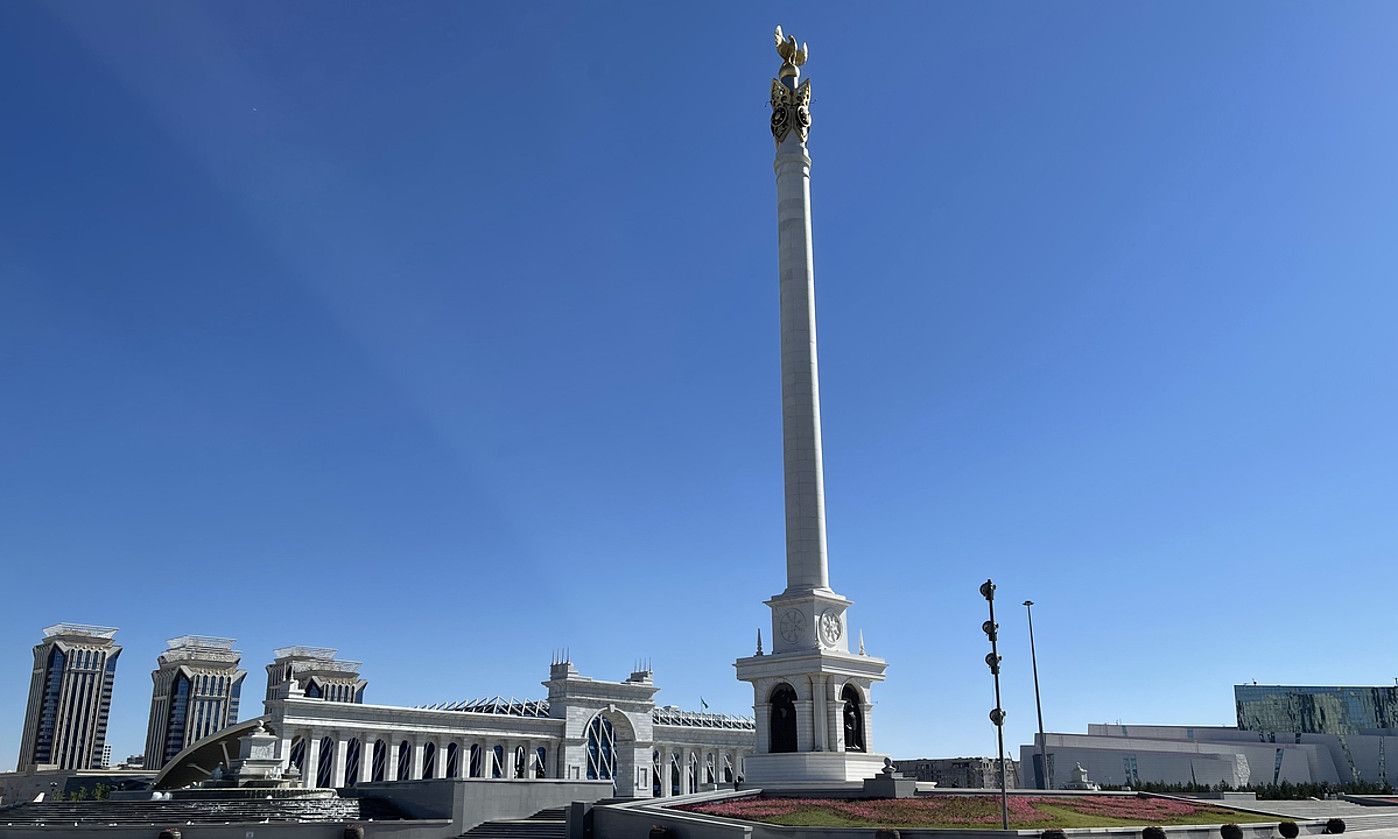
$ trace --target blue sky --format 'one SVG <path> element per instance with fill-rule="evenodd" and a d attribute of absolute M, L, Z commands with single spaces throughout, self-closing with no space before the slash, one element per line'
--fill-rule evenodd
<path fill-rule="evenodd" d="M 117 625 L 124 645 L 109 739 L 118 757 L 142 748 L 153 663 L 166 638 L 192 632 L 237 637 L 249 671 L 244 717 L 257 712 L 272 648 L 297 643 L 332 646 L 365 663 L 370 702 L 420 704 L 491 694 L 539 697 L 551 648 L 567 646 L 584 673 L 620 679 L 638 656 L 653 658 L 664 702 L 749 713 L 751 696 L 731 670 L 767 617 L 760 601 L 783 588 L 775 218 L 767 99 L 775 23 L 811 43 L 813 192 L 832 582 L 855 602 L 850 623 L 890 665 L 875 717 L 875 748 L 901 756 L 994 753 L 979 581 L 1000 583 L 1009 743 L 1027 742 L 1034 716 L 1021 600 L 1034 598 L 1047 727 L 1080 731 L 1088 722 L 1231 723 L 1234 682 L 1386 683 L 1398 508 L 1394 318 L 1398 303 L 1398 55 L 1391 47 L 1398 9 L 1380 3 L 706 4 L 700 14 L 678 4 L 70 3 L 5 3 L 0 15 L 4 159 L 0 172 L 0 523 L 0 763 L 17 752 L 33 642 L 60 620 Z"/>

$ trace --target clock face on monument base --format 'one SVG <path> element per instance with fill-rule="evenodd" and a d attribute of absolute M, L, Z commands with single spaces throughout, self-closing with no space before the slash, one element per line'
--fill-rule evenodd
<path fill-rule="evenodd" d="M 845 612 L 850 603 L 837 595 L 812 594 L 775 598 L 767 603 L 772 609 L 773 653 L 809 651 L 849 652 Z"/>
<path fill-rule="evenodd" d="M 818 626 L 818 634 L 823 647 L 834 647 L 843 636 L 843 627 L 840 615 L 832 609 L 827 608 L 820 614 Z"/>
<path fill-rule="evenodd" d="M 804 630 L 805 616 L 799 608 L 787 608 L 781 612 L 777 622 L 776 635 L 788 645 L 799 644 Z"/>

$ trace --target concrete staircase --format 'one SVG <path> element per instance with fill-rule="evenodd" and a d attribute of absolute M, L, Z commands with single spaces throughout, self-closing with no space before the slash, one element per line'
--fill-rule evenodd
<path fill-rule="evenodd" d="M 473 839 L 566 839 L 566 811 L 563 807 L 540 811 L 525 819 L 498 820 L 486 822 L 461 835 L 458 839 L 468 838 Z"/>
<path fill-rule="evenodd" d="M 133 824 L 166 826 L 190 823 L 199 824 L 284 822 L 351 822 L 370 819 L 389 820 L 404 818 L 394 806 L 378 800 L 329 797 L 218 800 L 200 799 L 164 801 L 91 800 L 77 801 L 27 802 L 0 809 L 0 826 L 74 825 L 89 824 Z"/>
<path fill-rule="evenodd" d="M 1390 829 L 1398 827 L 1398 806 L 1363 805 L 1342 800 L 1260 800 L 1240 802 L 1220 802 L 1225 805 L 1234 804 L 1251 811 L 1275 814 L 1279 818 L 1287 818 L 1297 820 L 1340 818 L 1346 822 L 1347 831 L 1361 831 L 1377 829 Z"/>

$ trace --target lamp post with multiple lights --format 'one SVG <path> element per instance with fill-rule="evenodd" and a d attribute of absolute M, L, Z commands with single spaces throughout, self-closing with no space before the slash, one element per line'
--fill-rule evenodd
<path fill-rule="evenodd" d="M 994 610 L 994 594 L 996 587 L 991 579 L 987 579 L 980 587 L 980 593 L 987 600 L 989 608 L 989 619 L 981 625 L 991 644 L 991 652 L 984 658 L 993 676 L 995 699 L 995 706 L 989 716 L 996 728 L 997 736 L 1002 816 L 1002 829 L 1009 830 L 1007 776 L 1005 762 L 1003 728 L 1005 713 L 1001 707 L 1000 670 L 1001 658 L 998 654 L 998 625 L 995 621 Z"/>

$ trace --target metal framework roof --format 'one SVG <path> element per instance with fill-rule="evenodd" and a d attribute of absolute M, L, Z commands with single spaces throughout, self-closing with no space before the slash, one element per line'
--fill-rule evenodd
<path fill-rule="evenodd" d="M 323 648 L 307 646 L 290 646 L 273 650 L 275 659 L 294 658 L 306 658 L 322 660 L 333 660 L 338 651 L 334 648 Z"/>
<path fill-rule="evenodd" d="M 687 711 L 672 706 L 653 708 L 652 717 L 655 724 L 738 730 L 755 730 L 754 718 L 715 713 Z"/>
<path fill-rule="evenodd" d="M 167 645 L 170 650 L 190 647 L 223 650 L 232 650 L 236 644 L 235 639 L 200 635 L 184 635 L 167 640 Z"/>
<path fill-rule="evenodd" d="M 544 718 L 549 716 L 549 702 L 545 700 L 518 700 L 512 697 L 508 699 L 496 696 L 489 698 L 482 698 L 452 703 L 441 703 L 424 707 L 431 710 L 447 710 L 474 713 L 483 713 L 521 717 Z"/>
<path fill-rule="evenodd" d="M 443 710 L 524 717 L 545 718 L 549 716 L 550 703 L 546 700 L 519 700 L 512 697 L 508 699 L 496 696 L 452 703 L 441 703 L 420 707 L 430 710 Z M 654 708 L 652 712 L 653 722 L 657 724 L 733 730 L 755 730 L 754 718 L 715 713 L 686 711 L 674 706 Z"/>
<path fill-rule="evenodd" d="M 43 628 L 43 633 L 45 638 L 65 635 L 94 637 L 109 640 L 113 639 L 118 630 L 117 628 L 73 623 L 60 623 Z"/>

